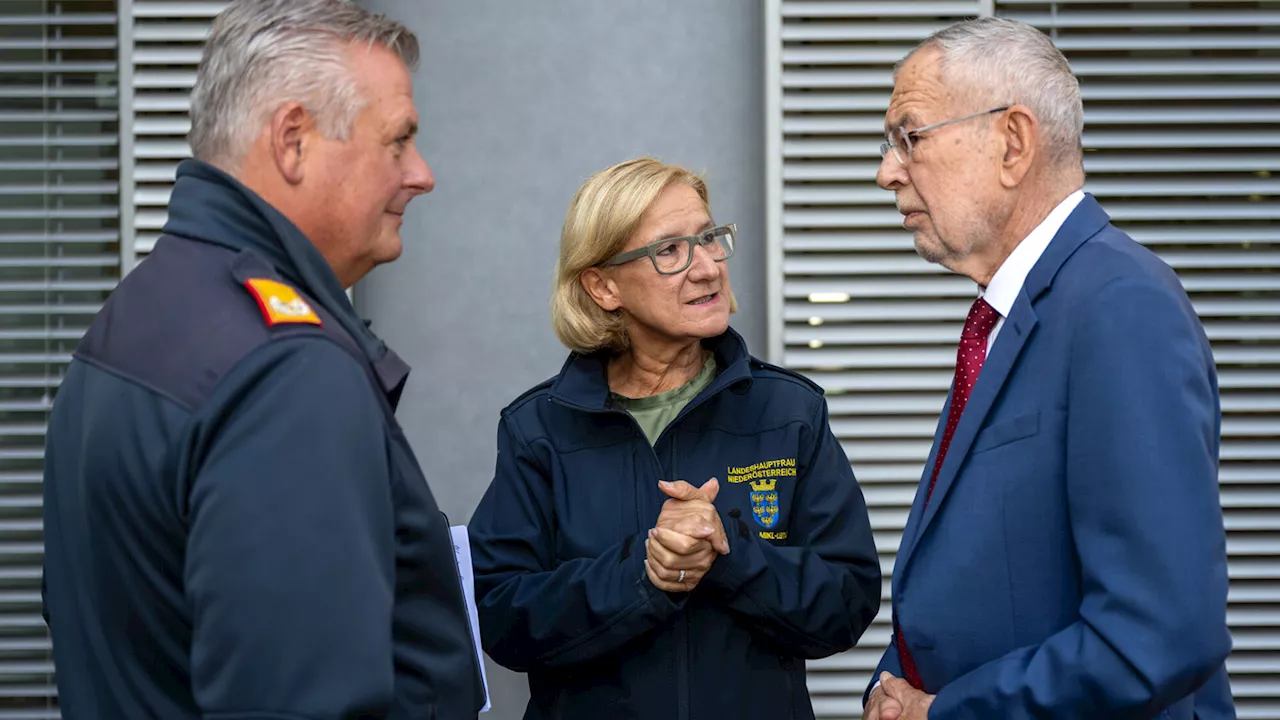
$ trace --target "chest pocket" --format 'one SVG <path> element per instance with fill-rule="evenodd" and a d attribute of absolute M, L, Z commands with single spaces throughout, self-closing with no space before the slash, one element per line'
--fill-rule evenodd
<path fill-rule="evenodd" d="M 548 451 L 543 459 L 547 464 L 554 492 L 555 558 L 560 562 L 581 558 L 596 558 L 625 538 L 641 531 L 636 522 L 635 497 L 637 483 L 645 482 L 656 487 L 656 471 L 649 465 L 636 463 L 638 441 L 629 433 L 600 428 L 593 439 L 600 444 L 589 446 L 561 446 Z"/>
<path fill-rule="evenodd" d="M 1038 412 L 1033 412 L 987 426 L 978 435 L 974 442 L 970 453 L 975 455 L 990 450 L 1036 435 L 1040 430 L 1040 416 Z"/>

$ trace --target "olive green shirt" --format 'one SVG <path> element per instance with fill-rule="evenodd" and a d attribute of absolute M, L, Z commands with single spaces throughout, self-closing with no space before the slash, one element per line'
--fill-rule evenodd
<path fill-rule="evenodd" d="M 697 375 L 681 387 L 652 396 L 640 398 L 630 398 L 611 392 L 610 396 L 616 405 L 630 414 L 639 424 L 651 445 L 655 444 L 663 431 L 677 416 L 684 407 L 712 382 L 716 375 L 716 365 L 714 355 L 709 355 L 702 368 Z"/>

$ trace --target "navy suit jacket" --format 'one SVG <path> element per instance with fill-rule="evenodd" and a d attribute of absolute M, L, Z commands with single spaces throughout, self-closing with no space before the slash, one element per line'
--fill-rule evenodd
<path fill-rule="evenodd" d="M 968 718 L 1234 718 L 1224 662 L 1232 644 L 1225 619 L 1228 584 L 1224 529 L 1217 485 L 1220 415 L 1214 360 L 1200 322 L 1174 272 L 1160 259 L 1116 228 L 1093 197 L 1086 195 L 1034 266 L 991 348 L 939 473 L 930 503 L 922 507 L 944 422 L 940 420 L 930 456 L 905 529 L 893 576 L 893 608 L 927 692 L 938 695 L 928 715 L 933 720 Z M 898 647 L 892 642 L 877 668 L 903 676 Z"/>

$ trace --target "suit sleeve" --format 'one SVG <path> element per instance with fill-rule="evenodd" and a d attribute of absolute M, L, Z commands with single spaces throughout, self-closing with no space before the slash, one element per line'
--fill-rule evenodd
<path fill-rule="evenodd" d="M 820 401 L 809 426 L 813 442 L 797 479 L 796 493 L 790 517 L 788 546 L 775 546 L 755 536 L 742 517 L 724 519 L 730 542 L 730 554 L 718 557 L 700 585 L 720 594 L 730 611 L 748 620 L 746 627 L 792 654 L 815 660 L 852 648 L 878 612 L 881 592 L 881 572 L 867 509 L 845 453 L 829 428 L 825 401 Z"/>
<path fill-rule="evenodd" d="M 189 490 L 190 531 L 184 577 L 193 622 L 191 658 L 194 696 L 204 718 L 234 717 L 238 720 L 284 720 L 320 717 L 384 716 L 391 709 L 393 687 L 393 653 L 391 632 L 394 580 L 394 535 L 385 419 L 362 367 L 342 349 L 323 338 L 297 338 L 272 342 L 241 362 L 223 381 L 208 407 L 196 417 L 198 434 L 207 447 Z"/>
<path fill-rule="evenodd" d="M 900 656 L 897 649 L 896 638 L 891 631 L 889 644 L 871 677 L 863 696 L 863 706 L 868 701 L 870 694 L 878 683 L 881 673 L 887 671 L 896 677 L 900 678 L 904 677 Z"/>
<path fill-rule="evenodd" d="M 645 548 L 643 534 L 625 538 L 594 558 L 579 558 L 561 562 L 555 556 L 556 519 L 552 491 L 546 471 L 519 434 L 513 420 L 503 416 L 498 429 L 498 455 L 495 477 L 469 524 L 482 643 L 487 653 L 499 664 L 516 671 L 569 666 L 607 656 L 640 635 L 660 626 L 684 605 L 684 595 L 665 593 L 651 584 L 644 569 Z"/>
<path fill-rule="evenodd" d="M 1066 448 L 1066 478 L 1072 537 L 1079 553 L 1083 593 L 1078 620 L 1036 646 L 1022 648 L 977 668 L 941 689 L 928 715 L 935 720 L 958 718 L 1078 718 L 1083 708 L 1091 719 L 1148 717 L 1193 692 L 1220 669 L 1231 646 L 1225 618 L 1227 587 L 1225 540 L 1217 487 L 1219 416 L 1215 375 L 1197 319 L 1171 288 L 1143 280 L 1120 279 L 1105 287 L 1084 307 L 1071 347 Z"/>

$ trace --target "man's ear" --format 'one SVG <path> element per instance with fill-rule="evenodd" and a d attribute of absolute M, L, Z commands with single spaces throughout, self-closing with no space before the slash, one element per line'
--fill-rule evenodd
<path fill-rule="evenodd" d="M 1000 159 L 1000 181 L 1007 188 L 1013 188 L 1020 184 L 1029 172 L 1037 157 L 1039 138 L 1039 121 L 1028 107 L 1018 104 L 1011 107 L 1004 113 L 996 125 L 996 130 L 1003 139 L 1003 153 Z"/>
<path fill-rule="evenodd" d="M 616 283 L 598 268 L 589 268 L 580 274 L 580 282 L 583 288 L 599 307 L 611 313 L 622 306 Z"/>
<path fill-rule="evenodd" d="M 283 105 L 273 114 L 268 130 L 270 137 L 273 158 L 282 177 L 291 184 L 295 185 L 301 183 L 304 177 L 305 161 L 316 133 L 315 123 L 309 112 L 299 103 L 295 101 Z"/>

